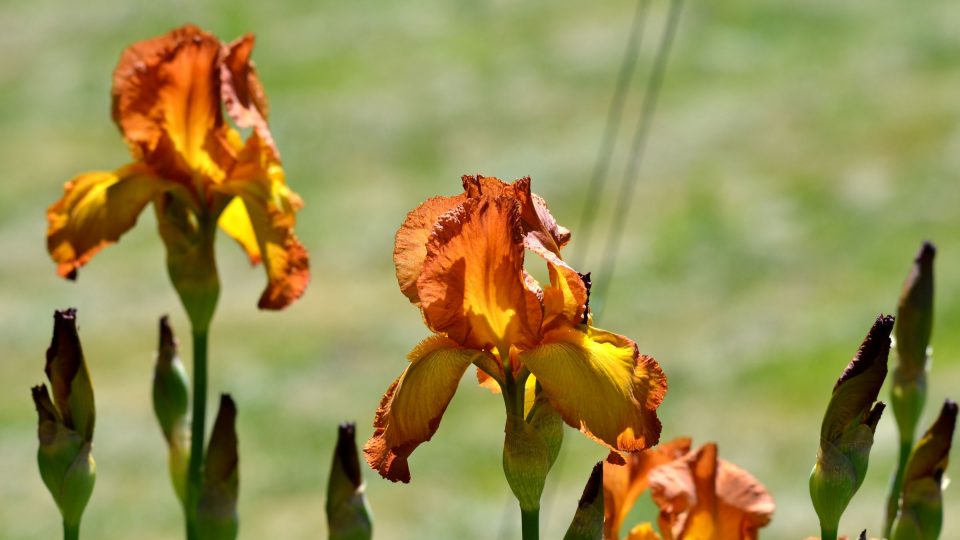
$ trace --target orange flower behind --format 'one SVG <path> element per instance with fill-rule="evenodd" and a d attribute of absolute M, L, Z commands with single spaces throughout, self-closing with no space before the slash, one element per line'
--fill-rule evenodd
<path fill-rule="evenodd" d="M 543 200 L 531 192 L 528 177 L 510 184 L 485 176 L 464 176 L 464 192 L 456 196 L 431 198 L 411 212 L 397 233 L 394 257 L 401 292 L 421 310 L 425 323 L 435 334 L 416 347 L 408 357 L 410 364 L 385 394 L 376 416 L 374 434 L 364 449 L 369 464 L 392 481 L 409 481 L 408 456 L 421 443 L 431 439 L 463 373 L 474 364 L 482 383 L 502 390 L 508 413 L 524 417 L 533 401 L 529 393 L 543 394 L 566 422 L 616 452 L 636 452 L 656 444 L 661 428 L 655 412 L 666 392 L 666 380 L 656 361 L 639 353 L 633 340 L 589 325 L 588 282 L 561 259 L 560 251 L 571 235 L 554 220 Z M 550 283 L 541 285 L 524 268 L 526 251 L 531 251 L 547 264 Z"/>
<path fill-rule="evenodd" d="M 116 241 L 133 226 L 146 204 L 154 203 L 161 233 L 166 244 L 171 277 L 185 270 L 191 252 L 210 246 L 217 224 L 242 245 L 253 264 L 263 262 L 269 281 L 258 305 L 265 309 L 281 309 L 301 296 L 309 280 L 308 255 L 293 231 L 296 211 L 303 205 L 299 197 L 286 186 L 283 169 L 267 123 L 266 98 L 250 57 L 254 38 L 250 34 L 228 44 L 194 26 L 186 25 L 162 36 L 136 43 L 124 51 L 113 75 L 112 114 L 129 147 L 135 161 L 116 170 L 83 173 L 66 184 L 64 197 L 48 208 L 47 246 L 60 275 L 74 280 L 78 270 L 102 248 Z M 239 132 L 224 120 L 224 108 L 238 128 L 253 128 L 245 142 Z"/>

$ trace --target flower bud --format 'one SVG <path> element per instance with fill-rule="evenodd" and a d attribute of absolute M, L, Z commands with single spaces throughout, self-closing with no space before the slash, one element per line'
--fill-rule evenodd
<path fill-rule="evenodd" d="M 372 522 L 371 513 L 364 495 L 364 485 L 361 476 L 355 436 L 355 423 L 344 423 L 339 426 L 337 443 L 333 458 L 327 490 L 326 512 L 328 523 L 328 536 L 330 540 L 369 540 L 372 536 Z"/>
<path fill-rule="evenodd" d="M 96 476 L 96 466 L 91 454 L 95 417 L 93 390 L 81 348 L 76 326 L 75 309 L 55 312 L 53 338 L 47 351 L 45 371 L 53 394 L 52 400 L 46 386 L 40 385 L 32 388 L 32 395 L 38 414 L 38 465 L 42 479 L 59 507 L 64 523 L 71 528 L 78 528 L 84 510 L 92 494 Z"/>
<path fill-rule="evenodd" d="M 893 373 L 894 377 L 891 392 L 891 404 L 899 429 L 901 441 L 911 444 L 926 400 L 926 373 L 928 361 L 927 354 L 932 329 L 934 280 L 933 275 L 933 262 L 936 250 L 931 243 L 925 242 L 916 256 L 910 273 L 905 281 L 899 304 L 895 331 L 898 361 Z"/>
<path fill-rule="evenodd" d="M 237 500 L 238 496 L 238 443 L 235 429 L 236 411 L 235 403 L 228 394 L 222 394 L 219 408 L 206 454 L 203 483 L 197 513 L 197 529 L 199 538 L 206 540 L 234 540 L 238 532 Z"/>
<path fill-rule="evenodd" d="M 887 361 L 890 345 L 889 337 L 895 319 L 889 316 L 879 316 L 858 351 L 837 382 L 823 421 L 817 460 L 810 477 L 810 495 L 824 534 L 835 536 L 841 515 L 862 483 L 866 473 L 875 430 L 885 405 L 875 402 L 887 373 Z"/>
<path fill-rule="evenodd" d="M 518 501 L 522 511 L 529 512 L 538 510 L 545 480 L 551 466 L 551 453 L 546 441 L 531 424 L 527 423 L 522 417 L 514 414 L 507 414 L 503 455 L 503 467 L 506 479 Z"/>
<path fill-rule="evenodd" d="M 181 503 L 185 503 L 188 464 L 190 455 L 189 382 L 185 369 L 178 355 L 178 343 L 169 324 L 168 317 L 164 315 L 160 320 L 160 337 L 153 381 L 153 403 L 154 411 L 168 446 L 168 465 L 174 489 Z"/>
<path fill-rule="evenodd" d="M 593 469 L 580 499 L 573 519 L 565 535 L 563 540 L 600 540 L 603 536 L 604 510 L 603 483 L 603 467 L 602 462 L 598 462 Z"/>
<path fill-rule="evenodd" d="M 958 412 L 958 407 L 956 403 L 946 399 L 938 418 L 917 444 L 910 456 L 905 469 L 900 509 L 891 536 L 891 540 L 921 540 L 938 538 L 941 531 L 943 515 L 942 500 L 943 476 L 948 463 Z"/>

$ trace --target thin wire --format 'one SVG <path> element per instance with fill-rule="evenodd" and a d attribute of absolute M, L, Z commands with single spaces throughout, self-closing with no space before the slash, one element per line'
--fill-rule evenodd
<path fill-rule="evenodd" d="M 599 319 L 604 308 L 606 296 L 616 263 L 628 207 L 631 203 L 651 124 L 657 104 L 667 62 L 678 24 L 683 5 L 683 0 L 671 0 L 666 27 L 660 43 L 644 97 L 641 113 L 633 140 L 630 159 L 622 180 L 611 227 L 603 257 L 601 269 L 593 280 L 591 296 L 595 319 Z"/>
<path fill-rule="evenodd" d="M 579 265 L 584 265 L 590 244 L 599 200 L 604 188 L 623 113 L 624 102 L 634 77 L 649 6 L 649 0 L 638 0 L 626 47 L 623 56 L 614 92 L 609 107 L 603 137 L 598 152 L 587 191 L 576 237 L 578 241 L 575 245 L 573 260 Z"/>

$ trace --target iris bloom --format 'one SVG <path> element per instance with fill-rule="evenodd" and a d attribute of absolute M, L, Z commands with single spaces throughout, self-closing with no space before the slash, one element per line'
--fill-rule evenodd
<path fill-rule="evenodd" d="M 716 444 L 710 443 L 690 452 L 690 439 L 678 439 L 637 456 L 630 456 L 625 467 L 605 463 L 604 476 L 605 500 L 615 502 L 612 508 L 607 508 L 605 535 L 606 540 L 618 540 L 620 524 L 639 494 L 649 487 L 654 501 L 660 509 L 658 523 L 662 536 L 647 522 L 630 530 L 627 540 L 755 540 L 758 536 L 758 529 L 769 523 L 775 508 L 773 499 L 762 485 L 746 471 L 724 460 L 718 459 Z"/>
<path fill-rule="evenodd" d="M 431 198 L 410 213 L 397 233 L 394 257 L 400 289 L 421 310 L 425 323 L 434 334 L 417 345 L 408 356 L 409 365 L 383 396 L 374 424 L 376 431 L 363 450 L 370 465 L 391 481 L 410 481 L 407 458 L 418 445 L 432 438 L 462 376 L 471 364 L 476 366 L 481 383 L 503 392 L 508 414 L 525 415 L 532 402 L 529 389 L 540 391 L 568 424 L 616 452 L 638 452 L 657 443 L 661 428 L 656 411 L 666 391 L 666 379 L 655 359 L 640 354 L 631 339 L 591 326 L 588 308 L 588 286 L 584 278 L 563 261 L 559 252 L 571 237 L 569 231 L 558 225 L 541 198 L 531 193 L 529 177 L 507 184 L 494 177 L 464 176 L 464 194 Z M 540 285 L 523 267 L 527 249 L 546 262 L 550 283 Z"/>
<path fill-rule="evenodd" d="M 159 37 L 136 43 L 125 50 L 113 74 L 112 115 L 133 155 L 133 161 L 115 170 L 83 173 L 66 183 L 64 197 L 48 208 L 48 248 L 61 276 L 74 279 L 79 268 L 132 227 L 147 203 L 153 203 L 167 251 L 168 270 L 186 304 L 184 288 L 209 286 L 210 275 L 196 275 L 205 263 L 216 274 L 212 259 L 212 239 L 217 225 L 242 245 L 253 265 L 263 261 L 269 281 L 258 305 L 265 309 L 281 309 L 302 295 L 309 279 L 307 252 L 294 234 L 295 212 L 303 205 L 299 197 L 286 186 L 283 169 L 268 126 L 266 98 L 250 57 L 254 40 L 250 34 L 228 44 L 194 26 L 186 25 Z M 253 128 L 246 139 L 225 121 L 224 110 L 238 128 Z"/>

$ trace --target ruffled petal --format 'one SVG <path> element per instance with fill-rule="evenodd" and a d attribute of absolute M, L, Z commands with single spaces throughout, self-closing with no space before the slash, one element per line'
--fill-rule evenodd
<path fill-rule="evenodd" d="M 441 215 L 453 209 L 467 198 L 463 195 L 452 197 L 440 196 L 429 199 L 410 212 L 396 234 L 395 240 L 394 259 L 396 270 L 396 275 L 402 292 L 413 304 L 420 304 L 420 299 L 417 290 L 417 281 L 422 271 L 427 251 L 426 245 L 428 239 Z"/>
<path fill-rule="evenodd" d="M 145 161 L 165 177 L 188 181 L 196 172 L 215 181 L 221 181 L 231 153 L 224 141 L 225 136 L 220 97 L 220 75 L 221 43 L 216 37 L 192 25 L 186 25 L 161 36 L 136 43 L 125 50 L 114 72 L 113 83 L 113 117 L 137 158 Z"/>
<path fill-rule="evenodd" d="M 726 461 L 717 459 L 717 446 L 711 443 L 673 462 L 654 469 L 649 476 L 652 497 L 661 510 L 659 521 L 660 529 L 670 538 L 682 538 L 692 540 L 755 540 L 758 536 L 758 529 L 769 523 L 775 507 L 772 497 L 758 481 L 744 470 Z"/>
<path fill-rule="evenodd" d="M 48 226 L 47 245 L 49 253 L 58 266 L 58 272 L 61 276 L 74 279 L 78 269 L 85 264 L 101 249 L 111 243 L 118 241 L 121 235 L 134 226 L 139 215 L 147 203 L 159 194 L 172 186 L 172 182 L 154 176 L 146 165 L 132 164 L 113 172 L 94 172 L 82 174 L 65 184 L 63 197 L 47 209 Z"/>
<path fill-rule="evenodd" d="M 303 294 L 309 281 L 309 261 L 307 252 L 294 233 L 295 213 L 303 206 L 300 197 L 286 186 L 283 169 L 268 146 L 254 133 L 239 156 L 236 167 L 232 169 L 228 180 L 217 188 L 219 192 L 239 197 L 248 216 L 268 278 L 268 284 L 259 301 L 260 309 L 281 309 L 289 305 Z M 232 230 L 238 234 L 239 225 Z M 244 248 L 248 238 L 244 236 Z M 247 248 L 248 256 L 252 250 Z"/>
<path fill-rule="evenodd" d="M 626 463 L 618 466 L 607 461 L 603 462 L 604 513 L 604 537 L 608 539 L 617 539 L 624 519 L 630 511 L 638 498 L 648 487 L 648 474 L 655 468 L 670 462 L 683 456 L 689 452 L 691 445 L 691 439 L 685 437 L 676 439 L 640 453 L 632 453 L 626 456 Z M 630 538 L 635 538 L 632 530 Z"/>
<path fill-rule="evenodd" d="M 221 66 L 221 91 L 226 111 L 239 128 L 253 128 L 259 136 L 278 158 L 280 157 L 267 123 L 268 107 L 266 95 L 255 69 L 254 64 L 250 58 L 255 39 L 252 34 L 246 34 L 225 47 L 223 62 Z"/>
<path fill-rule="evenodd" d="M 471 363 L 482 352 L 462 348 L 452 341 L 442 336 L 432 336 L 419 344 L 408 356 L 410 363 L 403 373 L 390 387 L 384 395 L 374 421 L 374 434 L 364 447 L 364 453 L 370 466 L 391 481 L 409 482 L 410 474 L 407 459 L 418 445 L 431 439 L 438 428 L 443 414 L 454 394 L 461 378 Z"/>
<path fill-rule="evenodd" d="M 657 444 L 662 426 L 655 412 L 667 390 L 666 378 L 654 358 L 640 355 L 634 342 L 622 336 L 590 327 L 585 332 L 574 328 L 559 328 L 544 335 L 542 345 L 519 355 L 519 359 L 536 376 L 551 402 L 569 425 L 580 430 L 614 450 L 631 452 L 643 450 Z"/>
<path fill-rule="evenodd" d="M 427 253 L 417 287 L 425 320 L 432 329 L 469 348 L 487 350 L 513 345 L 529 347 L 536 343 L 535 331 L 541 322 L 530 318 L 539 315 L 529 309 L 531 292 L 525 285 L 523 267 L 524 252 L 520 236 L 519 209 L 515 200 L 507 197 L 485 198 L 470 199 L 440 217 L 427 243 Z"/>

